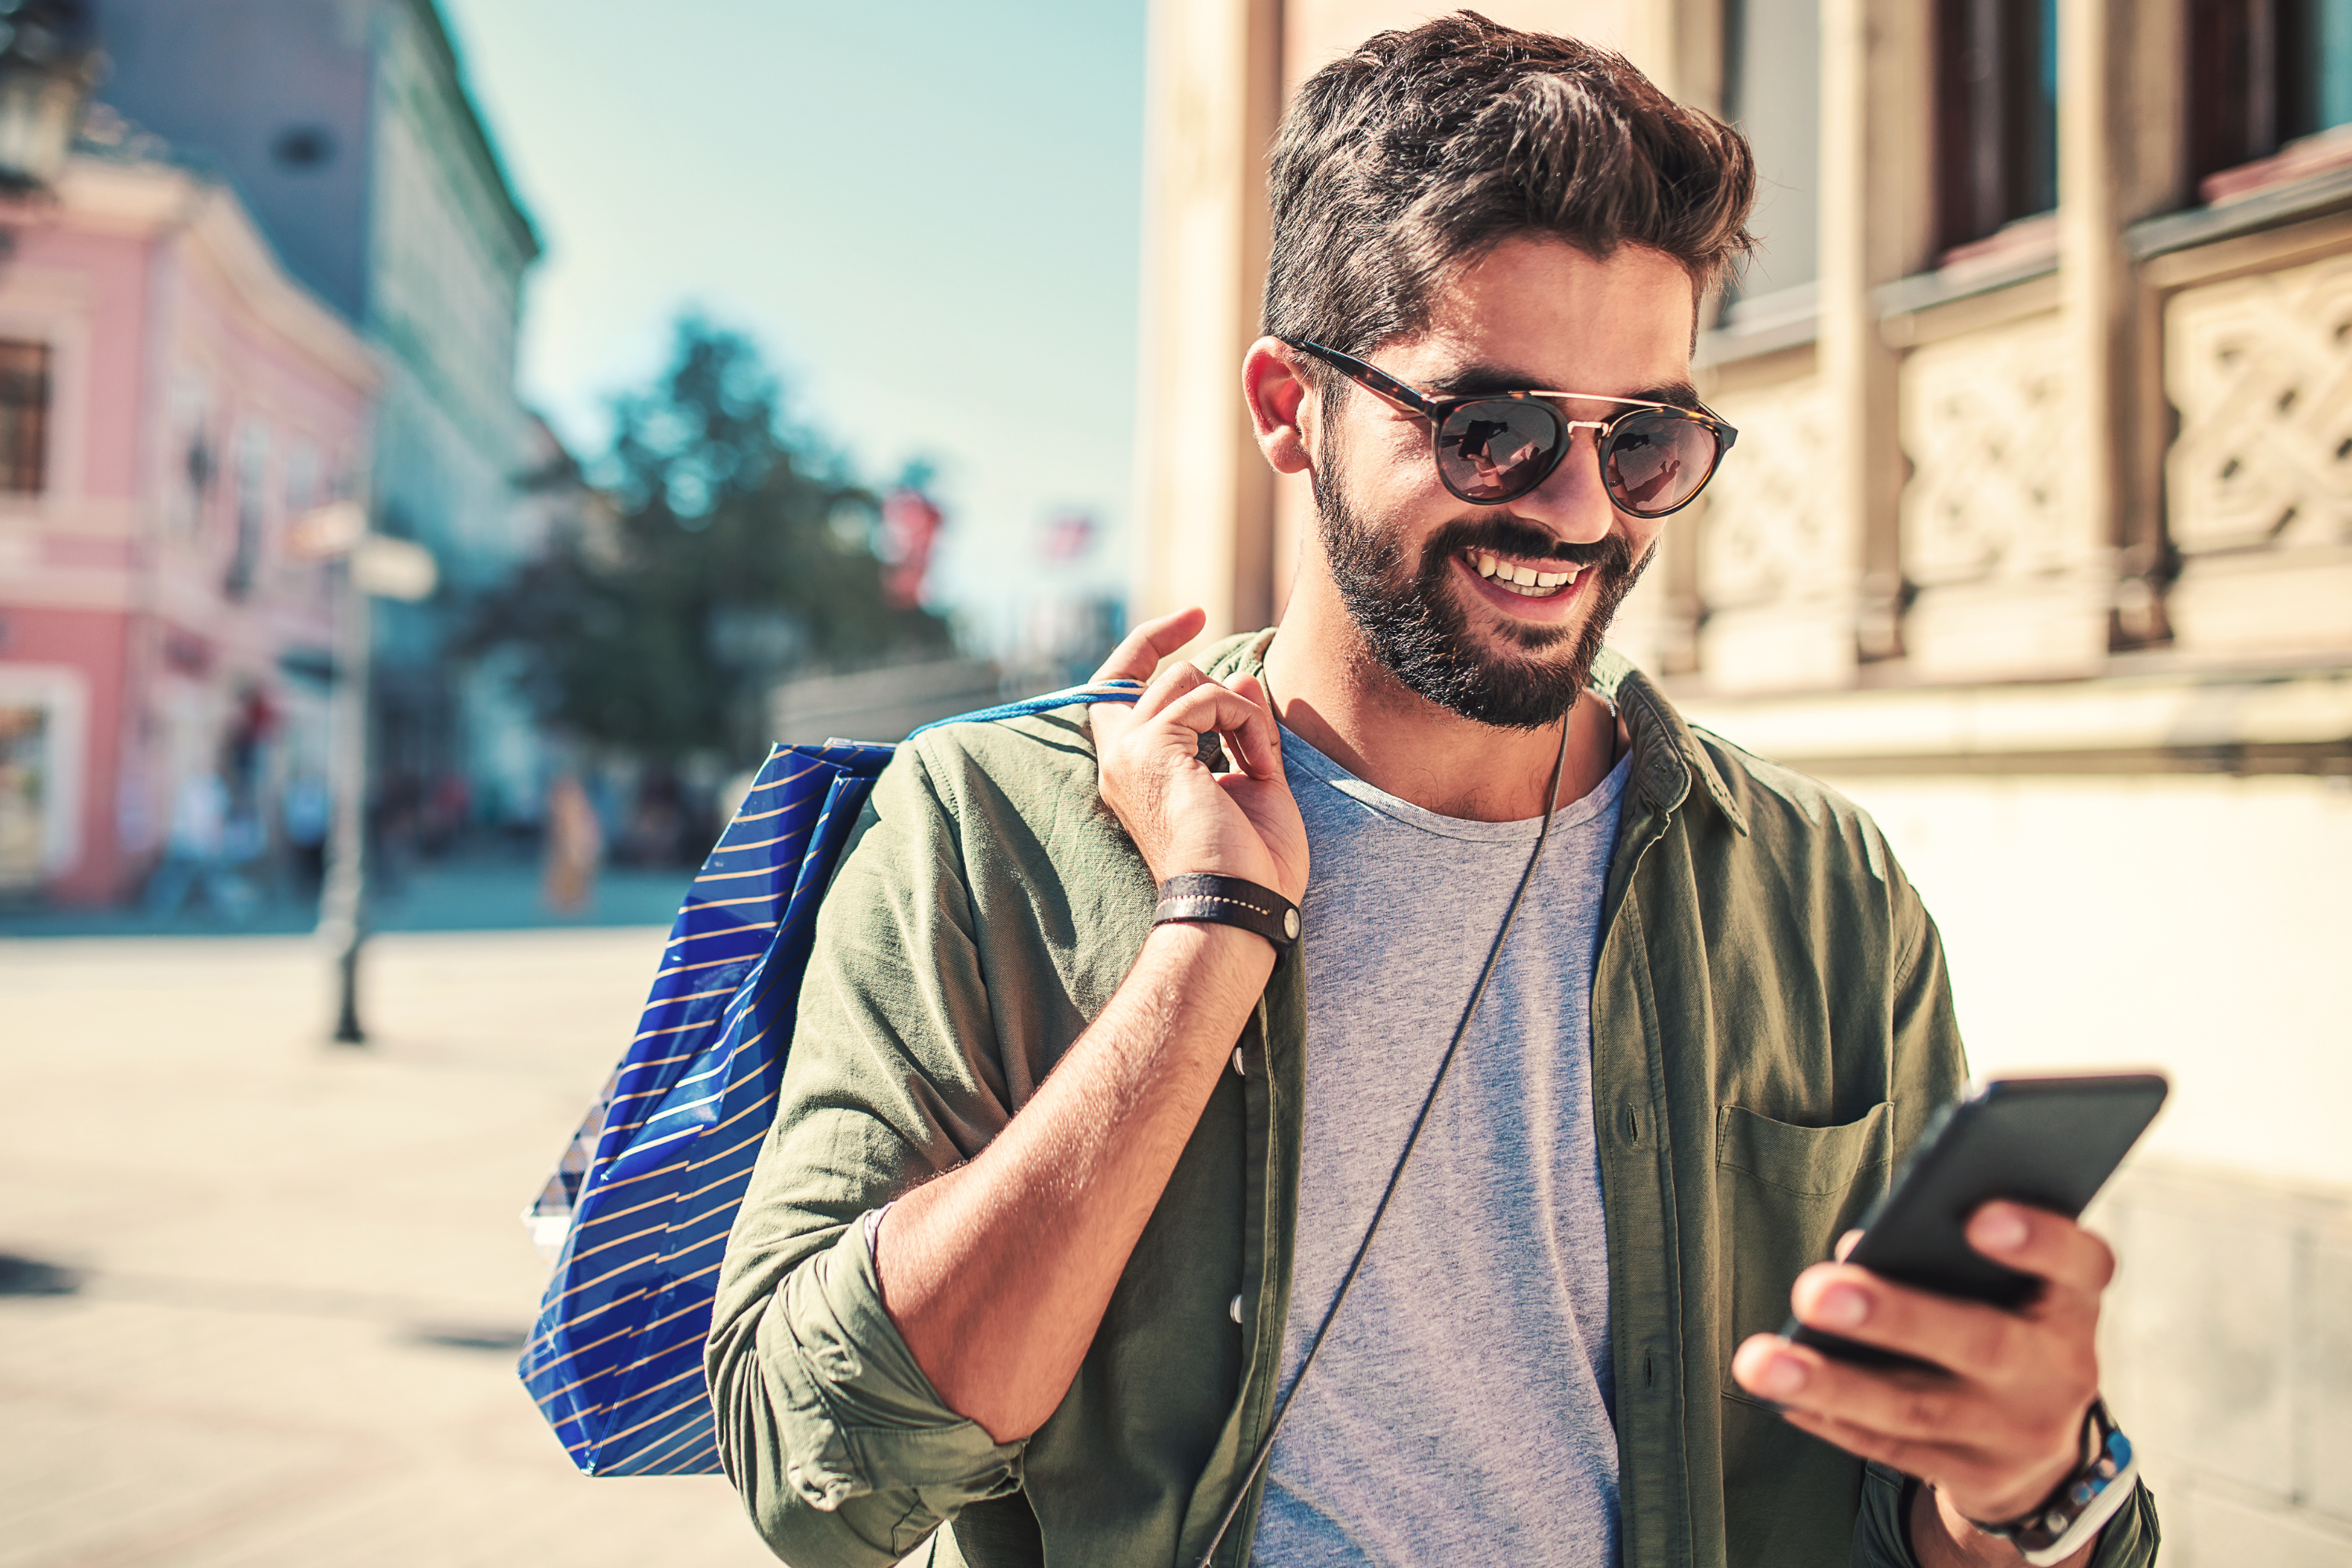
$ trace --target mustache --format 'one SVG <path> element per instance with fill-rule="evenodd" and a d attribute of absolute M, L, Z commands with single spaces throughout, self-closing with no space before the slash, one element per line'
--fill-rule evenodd
<path fill-rule="evenodd" d="M 1423 545 L 1424 566 L 1434 569 L 1447 558 L 1467 549 L 1533 560 L 1556 560 L 1584 567 L 1601 567 L 1612 576 L 1629 571 L 1633 565 L 1630 545 L 1614 531 L 1591 543 L 1560 541 L 1546 531 L 1507 515 L 1484 518 L 1459 518 L 1441 527 Z"/>

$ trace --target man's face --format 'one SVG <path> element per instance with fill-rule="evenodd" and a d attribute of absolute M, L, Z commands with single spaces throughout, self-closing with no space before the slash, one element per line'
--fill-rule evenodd
<path fill-rule="evenodd" d="M 1663 522 L 1620 512 L 1603 489 L 1591 429 L 1574 430 L 1572 448 L 1537 490 L 1498 506 L 1462 502 L 1439 482 L 1427 425 L 1351 386 L 1328 410 L 1317 440 L 1313 477 L 1322 542 L 1340 595 L 1381 664 L 1412 691 L 1469 719 L 1502 727 L 1534 728 L 1558 720 L 1583 687 L 1612 614 L 1646 563 Z M 1440 296 L 1429 331 L 1381 345 L 1364 357 L 1393 375 L 1437 395 L 1514 390 L 1553 390 L 1679 403 L 1694 401 L 1687 371 L 1695 306 L 1688 273 L 1666 256 L 1628 247 L 1605 262 L 1558 239 L 1522 237 L 1505 242 Z M 1570 419 L 1608 419 L 1623 411 L 1622 404 L 1567 403 Z M 1503 567 L 1528 570 L 1558 583 L 1519 585 Z"/>

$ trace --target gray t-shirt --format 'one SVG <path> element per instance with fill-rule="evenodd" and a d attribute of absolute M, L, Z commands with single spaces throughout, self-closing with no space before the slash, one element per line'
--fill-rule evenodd
<path fill-rule="evenodd" d="M 1590 1010 L 1604 883 L 1628 767 L 1622 759 L 1598 788 L 1557 814 L 1542 863 L 1373 1247 L 1277 1439 L 1253 1552 L 1261 1568 L 1479 1562 L 1607 1567 L 1618 1560 L 1618 1456 L 1612 1422 L 1607 1251 L 1591 1098 Z M 1288 1388 L 1362 1234 L 1532 849 L 1538 822 L 1482 823 L 1439 816 L 1371 787 L 1286 731 L 1283 755 L 1308 835 L 1307 1100 L 1294 1284 L 1282 1384 Z"/>

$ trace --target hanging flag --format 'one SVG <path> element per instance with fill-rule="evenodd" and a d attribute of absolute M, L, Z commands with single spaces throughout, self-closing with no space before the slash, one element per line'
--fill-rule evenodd
<path fill-rule="evenodd" d="M 894 608 L 913 609 L 920 604 L 933 546 L 945 518 L 940 507 L 919 489 L 909 486 L 894 489 L 884 498 L 881 510 L 884 594 Z"/>

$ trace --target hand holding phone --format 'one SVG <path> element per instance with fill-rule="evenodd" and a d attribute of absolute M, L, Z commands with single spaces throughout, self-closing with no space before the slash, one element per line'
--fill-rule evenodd
<path fill-rule="evenodd" d="M 1934 1483 L 1911 1519 L 1939 1518 L 1954 1542 L 1973 1538 L 1972 1521 L 2010 1521 L 2053 1505 L 2054 1488 L 2082 1472 L 2099 1384 L 2095 1332 L 2114 1254 L 2074 1221 L 2161 1105 L 2167 1087 L 2158 1074 L 1993 1079 L 1937 1115 L 1842 1260 L 1807 1268 L 1791 1291 L 1796 1312 L 1784 1334 L 1753 1334 L 1735 1353 L 1732 1373 L 1743 1388 L 1775 1404 L 1791 1425 L 1859 1456 Z M 2049 1544 L 2014 1541 L 2028 1563 L 2057 1563 L 2090 1537 L 2131 1494 L 2136 1467 L 2127 1465 Z"/>
<path fill-rule="evenodd" d="M 2137 1072 L 2064 1077 L 1990 1079 L 1935 1114 L 1890 1189 L 1863 1217 L 1861 1237 L 1843 1259 L 1900 1284 L 2015 1310 L 2040 1291 L 2040 1280 L 1996 1262 L 1969 1244 L 1965 1232 L 1970 1217 L 1985 1204 L 2003 1199 L 2076 1219 L 2152 1121 L 2168 1091 L 2162 1074 Z M 1791 1317 L 1782 1334 L 1790 1341 L 1860 1364 L 1923 1366 L 1924 1361 L 1809 1327 Z"/>

